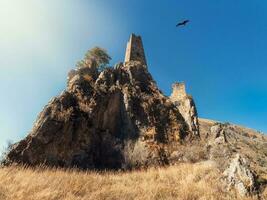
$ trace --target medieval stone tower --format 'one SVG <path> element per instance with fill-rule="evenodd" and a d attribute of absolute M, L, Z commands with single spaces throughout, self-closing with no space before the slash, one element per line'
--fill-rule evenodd
<path fill-rule="evenodd" d="M 136 36 L 135 34 L 131 34 L 130 39 L 127 44 L 127 46 L 125 56 L 125 62 L 134 61 L 140 61 L 142 64 L 147 65 L 146 61 L 145 54 L 144 50 L 141 36 Z"/>
<path fill-rule="evenodd" d="M 170 97 L 170 99 L 178 109 L 185 120 L 189 128 L 189 130 L 193 132 L 195 134 L 193 135 L 199 136 L 199 125 L 197 111 L 193 98 L 189 95 L 187 95 L 185 87 L 185 83 L 181 82 L 182 83 L 175 82 L 172 86 L 173 91 Z"/>
<path fill-rule="evenodd" d="M 170 98 L 173 98 L 175 102 L 175 99 L 179 99 L 179 100 L 184 98 L 185 96 L 186 98 L 187 93 L 186 95 L 185 84 L 184 82 L 180 82 L 180 83 L 177 82 L 173 84 L 172 87 L 173 90 L 172 94 Z"/>

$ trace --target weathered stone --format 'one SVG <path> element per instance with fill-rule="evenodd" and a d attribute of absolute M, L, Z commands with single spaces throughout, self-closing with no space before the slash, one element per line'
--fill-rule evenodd
<path fill-rule="evenodd" d="M 171 143 L 176 143 L 175 147 L 189 134 L 182 116 L 173 104 L 168 103 L 168 98 L 163 95 L 157 87 L 145 65 L 137 61 L 131 61 L 115 69 L 110 68 L 103 71 L 95 78 L 95 71 L 89 68 L 81 68 L 70 74 L 68 82 L 68 88 L 62 94 L 50 101 L 39 116 L 34 126 L 32 131 L 25 139 L 14 145 L 12 149 L 7 156 L 6 163 L 22 163 L 32 165 L 46 164 L 52 166 L 70 167 L 75 166 L 82 168 L 110 168 L 114 169 L 138 167 L 152 165 L 168 164 L 168 153 L 163 147 Z"/>
<path fill-rule="evenodd" d="M 227 141 L 225 132 L 224 127 L 224 125 L 223 124 L 219 124 L 219 123 L 215 125 L 210 128 L 211 137 L 213 138 L 211 138 L 216 144 L 220 144 L 228 142 Z"/>
<path fill-rule="evenodd" d="M 93 60 L 89 60 L 88 62 L 87 60 L 87 64 L 86 67 L 81 67 L 77 69 L 73 69 L 68 73 L 67 82 L 69 86 L 70 81 L 77 75 L 84 76 L 84 78 L 91 79 L 97 80 L 95 79 L 97 78 L 99 73 L 98 72 L 96 65 L 96 62 Z"/>
<path fill-rule="evenodd" d="M 183 83 L 174 83 L 172 87 L 173 89 L 173 91 L 170 97 L 171 101 L 176 105 L 186 122 L 189 128 L 189 130 L 193 132 L 195 134 L 193 135 L 199 136 L 199 127 L 197 111 L 193 98 L 189 95 L 186 94 L 185 88 L 185 84 Z"/>
<path fill-rule="evenodd" d="M 130 37 L 130 40 L 128 41 L 125 56 L 125 62 L 134 61 L 138 61 L 145 65 L 147 65 L 146 60 L 145 54 L 141 37 L 134 34 L 133 33 Z"/>
<path fill-rule="evenodd" d="M 254 193 L 257 187 L 257 185 L 255 175 L 250 169 L 248 164 L 245 158 L 241 157 L 240 154 L 236 154 L 235 158 L 232 161 L 229 166 L 224 172 L 225 179 L 228 186 L 228 190 L 234 188 L 238 191 L 240 195 L 245 196 L 246 196 L 250 195 Z"/>

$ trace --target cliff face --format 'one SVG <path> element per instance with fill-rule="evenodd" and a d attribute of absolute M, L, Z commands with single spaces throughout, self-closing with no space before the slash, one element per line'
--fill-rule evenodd
<path fill-rule="evenodd" d="M 127 168 L 151 165 L 168 164 L 168 156 L 171 152 L 170 146 L 176 146 L 191 134 L 182 116 L 174 104 L 160 92 L 145 65 L 140 62 L 132 61 L 124 64 L 120 64 L 113 68 L 106 69 L 99 74 L 93 64 L 88 68 L 73 70 L 69 73 L 67 89 L 59 96 L 51 100 L 40 114 L 34 126 L 32 131 L 26 138 L 15 145 L 7 156 L 6 163 L 24 163 L 32 165 L 36 165 L 44 163 L 48 165 L 68 167 L 75 166 L 82 168 Z"/>

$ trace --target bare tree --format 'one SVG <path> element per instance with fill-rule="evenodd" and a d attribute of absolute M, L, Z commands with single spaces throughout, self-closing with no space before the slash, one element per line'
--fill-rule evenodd
<path fill-rule="evenodd" d="M 0 153 L 0 166 L 4 161 L 5 159 L 7 154 L 8 154 L 11 149 L 13 145 L 14 144 L 12 140 L 7 140 L 6 145 Z"/>

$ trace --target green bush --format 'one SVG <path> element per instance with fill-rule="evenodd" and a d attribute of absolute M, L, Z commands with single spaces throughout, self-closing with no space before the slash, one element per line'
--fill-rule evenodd
<path fill-rule="evenodd" d="M 92 63 L 96 63 L 95 64 L 99 71 L 101 71 L 106 68 L 109 63 L 111 59 L 111 57 L 110 57 L 105 49 L 99 47 L 95 47 L 87 51 L 83 60 L 79 61 L 76 65 L 77 68 L 91 67 Z"/>

